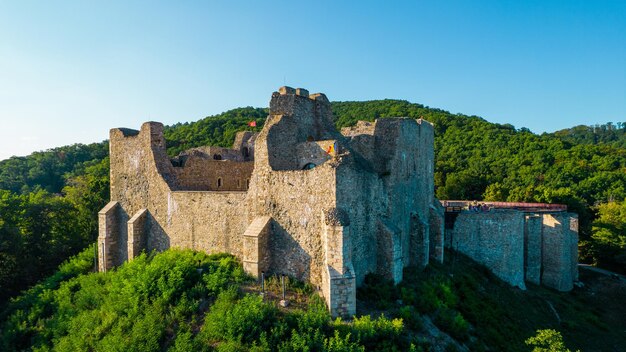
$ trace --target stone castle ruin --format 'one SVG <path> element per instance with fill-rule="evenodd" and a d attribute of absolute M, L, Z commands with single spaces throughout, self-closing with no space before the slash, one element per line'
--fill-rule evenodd
<path fill-rule="evenodd" d="M 368 273 L 377 273 L 397 283 L 402 280 L 403 269 L 409 265 L 426 266 L 430 260 L 443 261 L 444 225 L 448 218 L 441 203 L 434 196 L 434 168 L 433 127 L 428 121 L 405 118 L 384 118 L 371 123 L 360 121 L 356 126 L 339 131 L 335 129 L 329 101 L 324 94 L 309 94 L 306 90 L 283 87 L 272 94 L 269 114 L 261 133 L 238 132 L 232 148 L 206 147 L 191 149 L 172 159 L 167 156 L 162 123 L 145 122 L 139 131 L 122 128 L 111 129 L 110 136 L 111 201 L 99 213 L 99 270 L 106 271 L 131 259 L 143 251 L 161 251 L 171 247 L 189 248 L 209 252 L 229 252 L 241 259 L 246 271 L 257 277 L 262 272 L 285 274 L 319 286 L 333 316 L 350 316 L 356 313 L 356 289 Z M 508 234 L 504 224 L 498 233 L 491 234 L 482 222 L 499 220 L 483 218 L 474 225 L 456 225 L 450 230 L 454 237 L 447 245 L 464 252 L 464 246 L 473 246 L 487 258 L 500 255 L 499 261 L 481 260 L 486 264 L 507 266 L 512 251 L 520 250 L 522 258 L 533 258 L 532 273 L 538 264 L 541 272 L 552 265 L 548 259 L 537 262 L 535 251 L 525 248 L 552 241 L 552 233 L 543 226 L 544 220 L 526 220 L 525 212 L 516 223 L 515 236 Z M 520 242 L 505 251 L 489 250 L 484 239 L 490 236 L 511 236 L 510 242 Z M 561 289 L 570 287 L 530 276 L 525 279 Z M 573 247 L 569 232 L 562 231 L 555 239 Z M 507 280 L 507 275 L 498 275 L 512 284 L 520 286 L 518 278 Z M 516 253 L 514 270 L 530 271 L 518 266 Z M 455 221 L 462 224 L 464 215 L 461 211 Z M 478 232 L 478 240 L 468 234 Z"/>

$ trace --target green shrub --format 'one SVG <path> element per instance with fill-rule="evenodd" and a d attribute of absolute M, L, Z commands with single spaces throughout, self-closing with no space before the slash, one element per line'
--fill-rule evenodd
<path fill-rule="evenodd" d="M 451 281 L 449 279 L 439 276 L 432 280 L 422 282 L 419 286 L 418 291 L 417 306 L 421 312 L 428 313 L 432 313 L 441 307 L 455 308 L 459 301 L 453 289 Z"/>
<path fill-rule="evenodd" d="M 355 317 L 352 323 L 352 335 L 355 341 L 364 345 L 369 350 L 379 350 L 388 348 L 400 342 L 399 339 L 404 330 L 404 327 L 402 319 L 388 319 L 383 315 L 376 319 L 372 319 L 368 314 L 360 317 Z"/>
<path fill-rule="evenodd" d="M 422 322 L 419 314 L 416 309 L 412 306 L 404 306 L 399 309 L 398 314 L 407 327 L 413 330 L 418 331 L 422 328 Z"/>
<path fill-rule="evenodd" d="M 459 340 L 466 340 L 468 337 L 469 328 L 469 324 L 460 313 L 452 309 L 444 307 L 438 310 L 435 316 L 435 323 L 438 327 L 447 332 L 453 337 Z"/>
<path fill-rule="evenodd" d="M 264 303 L 261 296 L 254 294 L 249 294 L 238 300 L 238 293 L 236 289 L 231 288 L 220 293 L 217 299 L 205 317 L 205 321 L 202 333 L 207 341 L 232 341 L 237 342 L 250 343 L 258 339 L 262 332 L 270 331 L 277 314 L 277 309 L 270 304 Z"/>
<path fill-rule="evenodd" d="M 159 350 L 164 346 L 182 350 L 192 342 L 187 323 L 195 321 L 202 302 L 208 302 L 211 294 L 217 294 L 248 279 L 237 260 L 229 255 L 209 255 L 188 250 L 169 250 L 155 255 L 143 254 L 114 270 L 104 273 L 93 273 L 85 275 L 93 265 L 93 251 L 87 251 L 62 266 L 57 274 L 10 304 L 6 310 L 7 318 L 0 328 L 0 350 L 117 350 L 132 351 Z M 59 275 L 70 276 L 55 287 Z M 210 289 L 205 284 L 211 282 Z"/>
<path fill-rule="evenodd" d="M 374 303 L 378 309 L 387 309 L 393 306 L 399 295 L 396 287 L 391 280 L 388 280 L 377 274 L 369 274 L 365 276 L 364 281 L 361 287 L 357 289 L 357 299 L 364 300 Z"/>
<path fill-rule="evenodd" d="M 324 343 L 324 350 L 330 352 L 354 352 L 358 351 L 361 352 L 365 351 L 365 347 L 361 346 L 358 344 L 350 341 L 350 334 L 341 337 L 339 331 L 335 331 L 334 335 L 331 337 L 326 339 Z"/>
<path fill-rule="evenodd" d="M 566 347 L 562 337 L 561 333 L 555 330 L 551 329 L 547 329 L 543 330 L 537 330 L 537 334 L 534 336 L 529 338 L 524 342 L 529 346 L 533 346 L 532 352 L 570 352 L 570 350 Z"/>

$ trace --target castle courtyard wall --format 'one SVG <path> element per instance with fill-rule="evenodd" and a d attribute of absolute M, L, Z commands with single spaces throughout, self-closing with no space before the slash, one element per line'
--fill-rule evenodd
<path fill-rule="evenodd" d="M 169 236 L 169 246 L 183 248 L 190 248 L 196 250 L 200 250 L 210 253 L 226 252 L 231 253 L 241 258 L 242 250 L 242 236 L 249 224 L 248 219 L 248 210 L 246 206 L 246 192 L 238 192 L 232 191 L 216 192 L 172 191 L 166 197 L 168 210 L 165 218 L 158 219 L 160 224 Z M 161 251 L 167 249 L 150 246 L 150 250 L 155 249 Z"/>
<path fill-rule="evenodd" d="M 184 167 L 174 167 L 178 188 L 190 191 L 243 191 L 247 190 L 252 172 L 254 168 L 254 162 L 250 161 L 246 162 L 241 162 L 226 160 L 209 160 L 195 157 L 191 157 L 186 160 Z"/>

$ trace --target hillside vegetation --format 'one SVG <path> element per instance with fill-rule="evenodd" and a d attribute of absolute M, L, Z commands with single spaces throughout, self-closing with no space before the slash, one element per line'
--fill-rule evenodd
<path fill-rule="evenodd" d="M 274 276 L 267 279 L 265 296 L 261 296 L 259 283 L 244 274 L 241 264 L 230 255 L 171 250 L 158 254 L 142 255 L 108 273 L 89 273 L 93 267 L 93 247 L 88 249 L 61 266 L 57 273 L 13 300 L 0 315 L 0 350 L 75 351 L 445 351 L 463 350 L 480 351 L 530 351 L 527 340 L 533 337 L 536 345 L 551 342 L 553 346 L 564 341 L 565 345 L 587 351 L 616 351 L 626 343 L 626 323 L 622 318 L 626 311 L 619 298 L 626 286 L 582 275 L 588 287 L 563 294 L 532 285 L 526 293 L 510 286 L 491 275 L 488 270 L 459 255 L 448 253 L 445 265 L 434 264 L 421 271 L 414 268 L 406 268 L 403 282 L 395 287 L 379 277 L 369 276 L 357 295 L 359 311 L 352 320 L 331 319 L 322 300 L 311 286 L 287 279 L 287 298 L 293 303 L 286 309 L 278 305 L 280 286 Z"/>
<path fill-rule="evenodd" d="M 581 260 L 617 271 L 626 272 L 626 151 L 624 147 L 626 123 L 587 127 L 580 126 L 550 134 L 536 135 L 525 129 L 517 129 L 513 126 L 490 123 L 479 117 L 456 114 L 400 100 L 378 100 L 362 102 L 332 102 L 337 127 L 350 126 L 358 121 L 395 116 L 423 118 L 434 123 L 436 160 L 435 171 L 436 194 L 441 199 L 474 199 L 564 203 L 580 217 L 580 246 Z M 93 144 L 66 146 L 0 161 L 0 307 L 10 297 L 52 273 L 55 267 L 93 242 L 97 235 L 97 213 L 109 200 L 107 142 Z M 268 109 L 246 107 L 232 110 L 191 123 L 166 126 L 165 133 L 169 155 L 175 155 L 185 149 L 205 145 L 231 145 L 237 130 L 261 130 Z M 257 127 L 248 127 L 249 121 L 257 121 Z"/>

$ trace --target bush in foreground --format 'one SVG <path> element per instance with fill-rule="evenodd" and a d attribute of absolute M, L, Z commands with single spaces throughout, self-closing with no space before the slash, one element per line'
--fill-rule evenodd
<path fill-rule="evenodd" d="M 402 319 L 372 318 L 364 316 L 350 323 L 339 320 L 332 321 L 322 299 L 314 293 L 309 296 L 303 309 L 282 310 L 274 302 L 265 300 L 254 292 L 256 283 L 245 274 L 239 262 L 232 256 L 223 254 L 209 255 L 189 250 L 169 250 L 162 253 L 149 255 L 143 254 L 114 270 L 104 273 L 88 273 L 93 264 L 93 255 L 89 256 L 87 251 L 61 267 L 59 274 L 32 289 L 22 296 L 10 303 L 4 314 L 6 318 L 0 326 L 0 350 L 75 351 L 191 351 L 321 351 L 408 350 L 411 346 L 402 337 L 405 329 Z"/>

